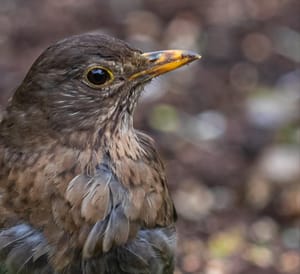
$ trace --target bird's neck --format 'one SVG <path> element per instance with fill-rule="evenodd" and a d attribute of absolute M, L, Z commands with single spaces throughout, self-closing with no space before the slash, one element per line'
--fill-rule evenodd
<path fill-rule="evenodd" d="M 133 130 L 121 131 L 112 135 L 110 132 L 106 132 L 104 137 L 102 141 L 102 145 L 101 147 L 109 154 L 112 159 L 112 160 L 116 160 L 124 158 L 130 158 L 135 160 L 140 158 L 142 153 L 142 151 L 137 134 L 136 134 L 135 130 L 131 129 Z"/>
<path fill-rule="evenodd" d="M 14 146 L 23 146 L 34 149 L 38 146 L 45 145 L 50 142 L 57 142 L 67 147 L 73 148 L 77 150 L 96 149 L 102 146 L 106 147 L 111 146 L 111 143 L 118 143 L 122 140 L 130 140 L 135 141 L 135 131 L 133 127 L 132 115 L 125 112 L 121 113 L 116 111 L 114 116 L 109 117 L 109 119 L 96 123 L 97 119 L 94 120 L 95 122 L 86 127 L 82 127 L 74 121 L 73 123 L 69 122 L 68 121 L 67 126 L 62 126 L 60 122 L 54 123 L 49 121 L 43 112 L 36 108 L 26 109 L 25 111 L 21 108 L 13 106 L 10 106 L 5 114 L 1 123 L 1 137 L 7 139 L 7 143 L 10 143 Z"/>
<path fill-rule="evenodd" d="M 11 148 L 11 152 L 16 149 L 20 152 L 31 154 L 38 152 L 44 153 L 56 147 L 60 147 L 76 155 L 80 155 L 81 166 L 83 172 L 87 172 L 91 175 L 95 173 L 97 165 L 108 161 L 112 166 L 121 161 L 126 162 L 126 159 L 142 162 L 147 158 L 147 150 L 143 145 L 140 139 L 140 133 L 134 130 L 131 116 L 126 116 L 114 121 L 120 121 L 117 123 L 111 123 L 86 130 L 72 130 L 67 128 L 58 131 L 48 127 L 46 121 L 39 120 L 39 122 L 33 123 L 34 117 L 28 117 L 21 112 L 15 112 L 13 113 L 8 113 L 2 122 L 0 135 L 0 147 L 3 141 L 6 145 L 7 149 Z M 123 173 L 116 170 L 116 173 Z"/>

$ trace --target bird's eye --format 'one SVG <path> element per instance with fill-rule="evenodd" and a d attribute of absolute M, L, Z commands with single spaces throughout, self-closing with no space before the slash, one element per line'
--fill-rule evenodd
<path fill-rule="evenodd" d="M 91 87 L 94 88 L 98 88 L 103 86 L 103 85 L 108 83 L 112 81 L 113 79 L 113 75 L 111 71 L 106 68 L 99 66 L 95 66 L 88 68 L 86 72 L 85 71 L 84 79 L 87 84 Z"/>

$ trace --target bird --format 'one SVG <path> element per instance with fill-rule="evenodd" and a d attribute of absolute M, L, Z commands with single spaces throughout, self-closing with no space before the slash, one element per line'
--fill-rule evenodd
<path fill-rule="evenodd" d="M 99 33 L 85 33 L 63 39 L 48 47 L 36 60 L 23 80 L 10 99 L 0 124 L 0 262 L 8 273 L 31 274 L 173 274 L 175 261 L 176 235 L 175 229 L 176 211 L 168 189 L 165 168 L 152 138 L 133 127 L 133 113 L 144 88 L 153 78 L 199 59 L 200 55 L 188 50 L 168 50 L 143 52 L 130 46 L 124 41 Z"/>

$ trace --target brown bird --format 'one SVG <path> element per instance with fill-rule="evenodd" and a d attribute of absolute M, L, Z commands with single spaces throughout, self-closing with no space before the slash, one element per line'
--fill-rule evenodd
<path fill-rule="evenodd" d="M 201 57 L 189 51 L 174 50 L 145 53 L 130 47 L 124 42 L 110 37 L 94 33 L 70 37 L 51 46 L 37 59 L 11 99 L 0 125 L 0 260 L 9 273 L 30 273 L 48 274 L 52 273 L 89 274 L 164 274 L 173 273 L 174 265 L 175 231 L 174 226 L 175 210 L 167 188 L 164 168 L 151 138 L 133 128 L 133 113 L 144 86 L 155 77 L 195 60 Z"/>

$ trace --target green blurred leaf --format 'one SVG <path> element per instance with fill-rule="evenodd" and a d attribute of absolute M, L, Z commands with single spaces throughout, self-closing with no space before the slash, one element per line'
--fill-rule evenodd
<path fill-rule="evenodd" d="M 157 130 L 168 132 L 173 132 L 177 130 L 179 126 L 179 119 L 177 110 L 173 107 L 169 105 L 164 104 L 160 104 L 153 108 L 152 112 L 150 116 L 150 123 L 151 127 Z"/>

